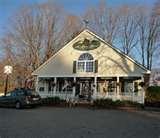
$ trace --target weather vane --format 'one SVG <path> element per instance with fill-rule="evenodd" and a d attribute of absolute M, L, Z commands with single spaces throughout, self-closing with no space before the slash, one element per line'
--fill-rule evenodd
<path fill-rule="evenodd" d="M 87 28 L 88 28 L 89 21 L 85 19 L 83 21 L 86 29 Z"/>

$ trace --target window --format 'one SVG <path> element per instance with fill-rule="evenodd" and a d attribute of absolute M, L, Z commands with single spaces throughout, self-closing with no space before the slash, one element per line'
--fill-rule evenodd
<path fill-rule="evenodd" d="M 124 84 L 124 92 L 128 93 L 132 93 L 134 88 L 133 87 L 133 81 L 125 81 Z"/>
<path fill-rule="evenodd" d="M 79 60 L 78 65 L 78 71 L 83 72 L 85 71 L 85 62 L 80 62 Z"/>
<path fill-rule="evenodd" d="M 69 93 L 67 94 L 72 93 L 73 89 L 72 85 L 73 81 L 73 78 L 58 78 L 57 81 L 57 85 L 56 89 L 57 87 L 57 92 L 60 93 Z"/>
<path fill-rule="evenodd" d="M 110 95 L 113 95 L 116 91 L 117 85 L 116 87 L 116 82 L 115 78 L 110 79 L 108 78 L 104 79 L 106 78 L 98 78 L 98 92 L 106 94 L 107 92 L 109 96 Z"/>
<path fill-rule="evenodd" d="M 115 92 L 116 90 L 116 81 L 109 81 L 108 86 L 108 92 Z"/>
<path fill-rule="evenodd" d="M 39 90 L 40 92 L 44 92 L 44 87 L 40 87 Z"/>
<path fill-rule="evenodd" d="M 16 92 L 17 96 L 21 96 L 25 95 L 25 92 L 21 90 L 20 90 Z"/>
<path fill-rule="evenodd" d="M 77 68 L 78 72 L 93 72 L 94 70 L 94 64 L 95 62 L 92 55 L 88 53 L 86 53 L 82 54 L 79 58 L 79 59 L 77 63 Z"/>
<path fill-rule="evenodd" d="M 89 61 L 87 62 L 86 63 L 86 72 L 93 72 L 94 61 L 93 63 L 93 61 Z"/>
<path fill-rule="evenodd" d="M 88 53 L 83 53 L 85 54 L 80 55 L 79 60 L 93 60 L 93 56 L 92 55 Z"/>
<path fill-rule="evenodd" d="M 13 92 L 11 92 L 11 96 L 17 96 L 17 92 L 16 94 L 13 90 Z"/>

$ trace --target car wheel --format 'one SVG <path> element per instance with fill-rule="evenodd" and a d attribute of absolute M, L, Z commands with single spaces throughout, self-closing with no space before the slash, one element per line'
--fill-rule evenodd
<path fill-rule="evenodd" d="M 21 107 L 21 103 L 20 102 L 16 102 L 16 107 L 15 105 L 16 109 L 20 109 Z"/>

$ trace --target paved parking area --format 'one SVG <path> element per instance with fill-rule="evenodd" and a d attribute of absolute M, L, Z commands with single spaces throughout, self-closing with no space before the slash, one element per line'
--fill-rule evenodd
<path fill-rule="evenodd" d="M 49 137 L 56 138 L 160 138 L 160 116 L 149 116 L 145 113 L 120 111 L 116 110 L 94 110 L 82 108 L 66 108 L 44 107 L 40 107 L 33 109 L 25 109 L 21 110 L 0 108 L 0 138 L 51 138 Z"/>

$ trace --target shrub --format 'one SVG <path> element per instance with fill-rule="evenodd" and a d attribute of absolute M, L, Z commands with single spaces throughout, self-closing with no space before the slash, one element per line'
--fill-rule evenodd
<path fill-rule="evenodd" d="M 94 103 L 94 106 L 102 108 L 109 108 L 113 106 L 113 102 L 112 99 L 96 99 L 98 100 L 94 100 L 93 105 Z"/>
<path fill-rule="evenodd" d="M 160 107 L 160 87 L 158 86 L 151 86 L 147 88 L 145 100 L 145 105 L 152 106 Z"/>
<path fill-rule="evenodd" d="M 124 107 L 142 107 L 142 104 L 136 102 L 124 100 L 122 101 L 118 100 L 114 101 L 111 99 L 97 99 L 95 100 L 94 100 L 93 104 L 95 107 L 102 108 L 109 108 Z"/>
<path fill-rule="evenodd" d="M 114 100 L 114 105 L 117 106 L 123 106 L 123 104 L 124 106 L 123 101 L 117 100 L 115 102 Z"/>

